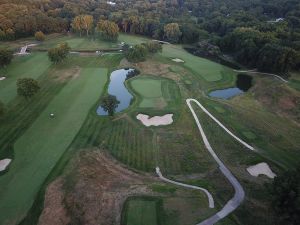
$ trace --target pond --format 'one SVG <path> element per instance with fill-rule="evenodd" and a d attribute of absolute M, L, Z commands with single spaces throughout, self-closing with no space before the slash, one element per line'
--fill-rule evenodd
<path fill-rule="evenodd" d="M 120 103 L 119 103 L 117 108 L 116 108 L 115 112 L 119 112 L 127 108 L 130 104 L 131 100 L 133 97 L 129 92 L 126 87 L 124 83 L 127 77 L 128 73 L 134 71 L 134 69 L 118 69 L 120 70 L 113 71 L 110 76 L 110 82 L 108 88 L 108 94 L 115 96 Z M 109 114 L 105 111 L 103 109 L 100 105 L 97 110 L 97 114 L 100 115 L 107 115 Z"/>
<path fill-rule="evenodd" d="M 236 83 L 236 87 L 234 87 L 223 89 L 213 91 L 209 93 L 209 96 L 212 97 L 220 98 L 224 99 L 228 99 L 238 95 L 242 94 L 250 89 L 252 85 L 252 77 L 248 75 L 240 74 L 238 74 L 237 77 Z"/>

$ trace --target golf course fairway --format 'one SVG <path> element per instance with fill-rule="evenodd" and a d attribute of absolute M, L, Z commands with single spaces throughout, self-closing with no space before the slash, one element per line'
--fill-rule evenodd
<path fill-rule="evenodd" d="M 99 98 L 107 80 L 107 70 L 99 68 L 84 68 L 76 79 L 72 79 L 55 97 L 27 131 L 17 141 L 14 146 L 15 157 L 11 164 L 8 172 L 0 177 L 0 224 L 15 224 L 22 220 L 33 203 L 35 196 L 46 178 L 79 131 L 89 111 Z M 49 116 L 52 112 L 55 116 L 52 118 Z"/>

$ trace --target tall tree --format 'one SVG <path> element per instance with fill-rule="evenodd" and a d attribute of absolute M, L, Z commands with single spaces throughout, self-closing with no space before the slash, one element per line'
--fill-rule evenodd
<path fill-rule="evenodd" d="M 13 57 L 13 52 L 11 50 L 7 49 L 0 49 L 0 67 L 3 67 L 10 64 Z"/>
<path fill-rule="evenodd" d="M 51 62 L 52 61 L 54 63 L 58 63 L 62 61 L 66 58 L 69 53 L 70 49 L 69 45 L 66 43 L 61 43 L 63 44 L 59 44 L 58 47 L 49 49 L 48 52 L 48 56 Z"/>
<path fill-rule="evenodd" d="M 179 28 L 179 27 L 178 23 L 170 23 L 164 26 L 164 33 L 167 40 L 171 42 L 176 43 L 178 42 L 182 33 L 181 32 Z"/>
<path fill-rule="evenodd" d="M 82 29 L 86 31 L 86 35 L 88 36 L 91 29 L 92 29 L 93 25 L 93 16 L 89 15 L 83 15 L 81 21 L 81 25 Z"/>
<path fill-rule="evenodd" d="M 37 81 L 31 78 L 22 78 L 17 80 L 17 91 L 18 95 L 22 96 L 26 98 L 29 98 L 36 94 L 39 91 L 40 87 Z"/>
<path fill-rule="evenodd" d="M 296 169 L 298 170 L 292 171 L 288 171 L 276 177 L 273 182 L 271 191 L 272 195 L 272 205 L 275 211 L 280 217 L 283 221 L 283 224 L 296 225 L 300 224 L 300 168 Z"/>
<path fill-rule="evenodd" d="M 142 44 L 138 44 L 140 45 L 136 45 L 128 49 L 128 51 L 126 53 L 126 57 L 128 61 L 133 62 L 138 62 L 145 61 L 147 53 L 147 48 Z"/>
<path fill-rule="evenodd" d="M 118 34 L 119 30 L 118 25 L 113 22 L 111 22 L 107 20 L 99 20 L 98 24 L 97 25 L 97 30 L 99 33 L 101 38 L 103 38 L 105 40 L 109 40 L 116 41 L 118 38 L 119 32 Z"/>
<path fill-rule="evenodd" d="M 104 111 L 108 112 L 109 116 L 113 116 L 115 111 L 118 106 L 119 102 L 120 103 L 117 99 L 116 96 L 111 95 L 108 95 L 104 96 L 101 100 L 101 106 L 104 110 Z"/>
<path fill-rule="evenodd" d="M 80 37 L 81 36 L 82 28 L 81 24 L 81 20 L 82 16 L 76 16 L 73 20 L 71 24 L 72 29 L 75 31 L 80 33 Z"/>

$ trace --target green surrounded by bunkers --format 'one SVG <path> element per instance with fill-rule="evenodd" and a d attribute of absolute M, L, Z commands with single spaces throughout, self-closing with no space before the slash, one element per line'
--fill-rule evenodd
<path fill-rule="evenodd" d="M 129 81 L 130 83 L 129 87 L 133 90 L 137 97 L 138 107 L 143 108 L 162 109 L 173 108 L 177 106 L 181 101 L 180 97 L 180 93 L 179 89 L 177 85 L 174 81 L 169 79 L 151 76 L 139 76 Z"/>
<path fill-rule="evenodd" d="M 0 220 L 6 224 L 19 221 L 24 217 L 31 206 L 40 187 L 48 175 L 72 141 L 80 129 L 91 107 L 94 105 L 101 95 L 107 79 L 107 69 L 95 68 L 83 68 L 80 73 L 79 77 L 70 81 L 55 97 L 27 131 L 17 141 L 14 146 L 14 152 L 15 156 L 8 172 L 0 177 Z M 53 113 L 54 117 L 49 116 Z"/>

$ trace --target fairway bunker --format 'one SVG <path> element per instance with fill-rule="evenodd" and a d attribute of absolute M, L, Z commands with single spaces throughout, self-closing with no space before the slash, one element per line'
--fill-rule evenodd
<path fill-rule="evenodd" d="M 209 93 L 209 96 L 223 99 L 228 99 L 238 95 L 242 94 L 250 89 L 252 85 L 252 77 L 247 75 L 241 74 L 240 73 L 237 77 L 236 83 L 236 87 L 232 87 L 224 89 L 216 90 Z"/>
<path fill-rule="evenodd" d="M 6 169 L 9 165 L 11 163 L 11 159 L 2 159 L 4 160 L 0 160 L 0 172 L 6 170 Z"/>
<path fill-rule="evenodd" d="M 257 177 L 262 174 L 262 175 L 266 175 L 268 177 L 273 179 L 276 175 L 270 168 L 268 164 L 264 162 L 248 167 L 247 170 L 251 175 Z"/>
<path fill-rule="evenodd" d="M 171 60 L 178 63 L 184 63 L 184 61 L 183 60 L 178 58 L 175 58 Z"/>
<path fill-rule="evenodd" d="M 143 125 L 147 126 L 147 127 L 151 126 L 155 126 L 168 125 L 173 123 L 173 114 L 167 114 L 163 116 L 155 116 L 150 118 L 150 116 L 148 115 L 143 114 L 139 114 L 135 117 L 143 123 Z"/>
<path fill-rule="evenodd" d="M 5 77 L 0 77 L 0 81 L 5 80 L 7 78 Z"/>
<path fill-rule="evenodd" d="M 116 96 L 117 100 L 120 102 L 117 107 L 115 111 L 115 112 L 119 112 L 127 108 L 130 104 L 131 100 L 133 97 L 129 92 L 126 87 L 124 83 L 127 78 L 127 75 L 131 72 L 135 70 L 133 69 L 121 69 L 114 71 L 111 73 L 109 86 L 108 87 L 108 94 L 111 95 Z M 104 111 L 104 110 L 100 105 L 97 110 L 97 114 L 100 115 L 108 115 L 108 112 Z"/>

